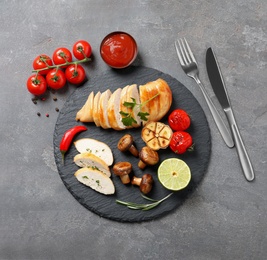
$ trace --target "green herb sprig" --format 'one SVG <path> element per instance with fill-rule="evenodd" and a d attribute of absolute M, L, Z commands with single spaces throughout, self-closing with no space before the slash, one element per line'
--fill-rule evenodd
<path fill-rule="evenodd" d="M 116 200 L 117 203 L 123 205 L 127 206 L 129 209 L 138 210 L 142 210 L 144 211 L 149 210 L 154 208 L 170 197 L 173 193 L 170 193 L 165 197 L 160 200 L 155 200 L 146 196 L 142 194 L 141 194 L 143 198 L 149 201 L 152 201 L 152 203 L 145 204 L 141 204 L 130 202 L 125 202 L 120 200 Z"/>
<path fill-rule="evenodd" d="M 129 108 L 134 109 L 134 107 L 139 106 L 140 108 L 145 105 L 149 102 L 155 98 L 160 94 L 158 93 L 152 97 L 144 102 L 139 104 L 135 101 L 137 100 L 131 97 L 132 101 L 133 102 L 128 102 L 126 101 L 122 104 L 126 107 Z M 120 111 L 120 113 L 122 116 L 122 123 L 126 126 L 130 126 L 134 123 L 138 123 L 137 122 L 132 116 L 131 113 L 123 112 L 125 111 Z M 148 120 L 149 113 L 147 112 L 142 112 L 140 111 L 137 115 L 139 116 L 141 120 L 146 121 Z"/>

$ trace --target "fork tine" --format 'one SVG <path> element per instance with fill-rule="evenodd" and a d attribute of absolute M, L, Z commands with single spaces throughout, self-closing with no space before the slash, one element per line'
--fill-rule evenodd
<path fill-rule="evenodd" d="M 188 63 L 189 63 L 193 62 L 187 49 L 188 44 L 187 46 L 184 41 L 185 41 L 185 37 L 184 39 L 180 39 L 182 47 L 182 49 L 184 53 L 185 58 L 187 62 Z"/>
<path fill-rule="evenodd" d="M 175 41 L 175 46 L 179 61 L 182 66 L 186 65 L 185 64 L 183 59 L 181 55 L 180 48 L 180 46 L 178 45 L 180 45 L 178 40 Z"/>
<path fill-rule="evenodd" d="M 189 57 L 188 59 L 188 55 L 187 53 L 183 42 L 182 39 L 179 39 L 178 42 L 181 55 L 184 62 L 184 64 L 188 64 L 190 61 Z"/>
<path fill-rule="evenodd" d="M 184 40 L 186 47 L 193 62 L 197 63 L 195 58 L 188 43 L 184 37 Z"/>

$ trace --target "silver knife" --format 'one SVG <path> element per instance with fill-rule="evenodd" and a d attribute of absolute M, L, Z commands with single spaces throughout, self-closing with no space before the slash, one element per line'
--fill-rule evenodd
<path fill-rule="evenodd" d="M 252 181 L 254 178 L 254 173 L 251 162 L 248 155 L 240 134 L 239 130 L 237 126 L 235 118 L 231 107 L 229 97 L 225 85 L 218 63 L 215 55 L 211 48 L 208 48 L 206 54 L 206 63 L 208 75 L 213 89 L 215 94 L 219 101 L 225 113 L 229 123 L 233 136 L 235 144 L 241 165 L 243 172 L 245 176 L 248 181 Z"/>

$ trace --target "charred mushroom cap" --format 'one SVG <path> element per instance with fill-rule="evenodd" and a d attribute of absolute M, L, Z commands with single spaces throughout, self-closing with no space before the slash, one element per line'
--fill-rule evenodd
<path fill-rule="evenodd" d="M 123 184 L 127 184 L 130 183 L 130 179 L 129 174 L 130 174 L 132 170 L 132 166 L 131 163 L 127 162 L 117 162 L 113 167 L 113 171 L 115 175 L 119 176 Z"/>
<path fill-rule="evenodd" d="M 146 146 L 142 148 L 139 154 L 140 160 L 138 164 L 138 166 L 140 169 L 144 169 L 146 165 L 153 165 L 157 164 L 159 160 L 159 156 L 157 152 L 151 149 L 150 147 Z"/>
<path fill-rule="evenodd" d="M 129 151 L 136 157 L 138 157 L 139 153 L 135 146 L 133 144 L 133 137 L 129 134 L 125 134 L 119 141 L 117 145 L 117 147 L 120 151 L 124 152 Z"/>
<path fill-rule="evenodd" d="M 144 174 L 142 178 L 139 178 L 134 176 L 131 183 L 134 185 L 140 186 L 140 191 L 144 194 L 148 194 L 151 190 L 153 186 L 153 182 L 154 182 L 153 178 L 151 174 Z"/>

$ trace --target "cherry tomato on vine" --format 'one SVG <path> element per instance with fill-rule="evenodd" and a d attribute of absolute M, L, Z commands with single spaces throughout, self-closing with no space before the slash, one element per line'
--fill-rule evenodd
<path fill-rule="evenodd" d="M 168 118 L 168 122 L 170 127 L 175 131 L 183 131 L 190 127 L 191 122 L 190 118 L 186 111 L 185 111 L 181 109 L 176 109 L 172 111 Z"/>
<path fill-rule="evenodd" d="M 193 140 L 190 134 L 184 131 L 177 131 L 173 133 L 170 143 L 170 149 L 177 154 L 182 154 L 186 152 L 187 151 L 192 151 L 193 149 Z"/>
<path fill-rule="evenodd" d="M 54 51 L 53 56 L 53 61 L 55 65 L 59 65 L 63 64 L 67 62 L 72 62 L 72 55 L 70 51 L 67 48 L 61 47 L 59 48 L 58 48 Z M 66 68 L 68 65 L 64 66 L 60 67 L 62 68 Z"/>
<path fill-rule="evenodd" d="M 33 64 L 33 68 L 34 70 L 38 70 L 46 68 L 53 65 L 51 58 L 47 55 L 46 54 L 42 54 L 38 56 L 34 59 Z M 49 69 L 45 69 L 47 70 L 43 70 L 39 72 L 39 74 L 44 75 L 45 75 L 51 70 Z"/>
<path fill-rule="evenodd" d="M 47 89 L 47 85 L 46 81 L 44 77 L 38 74 L 39 75 L 34 74 L 29 77 L 27 81 L 27 88 L 30 93 L 37 96 L 41 95 L 45 93 Z"/>
<path fill-rule="evenodd" d="M 79 84 L 83 82 L 85 80 L 86 74 L 84 69 L 81 65 L 77 64 L 73 64 L 73 65 L 68 66 L 65 71 L 65 75 L 67 80 L 71 83 L 74 84 Z"/>
<path fill-rule="evenodd" d="M 54 68 L 56 69 L 51 70 L 46 76 L 46 80 L 48 85 L 53 89 L 56 89 L 54 90 L 60 89 L 65 86 L 66 82 L 66 78 L 64 72 L 62 70 L 58 69 Z"/>
<path fill-rule="evenodd" d="M 76 59 L 77 58 L 79 60 L 84 60 L 82 59 L 88 58 L 90 57 L 92 53 L 92 49 L 90 44 L 87 41 L 83 40 L 78 40 L 73 46 L 73 53 Z"/>

